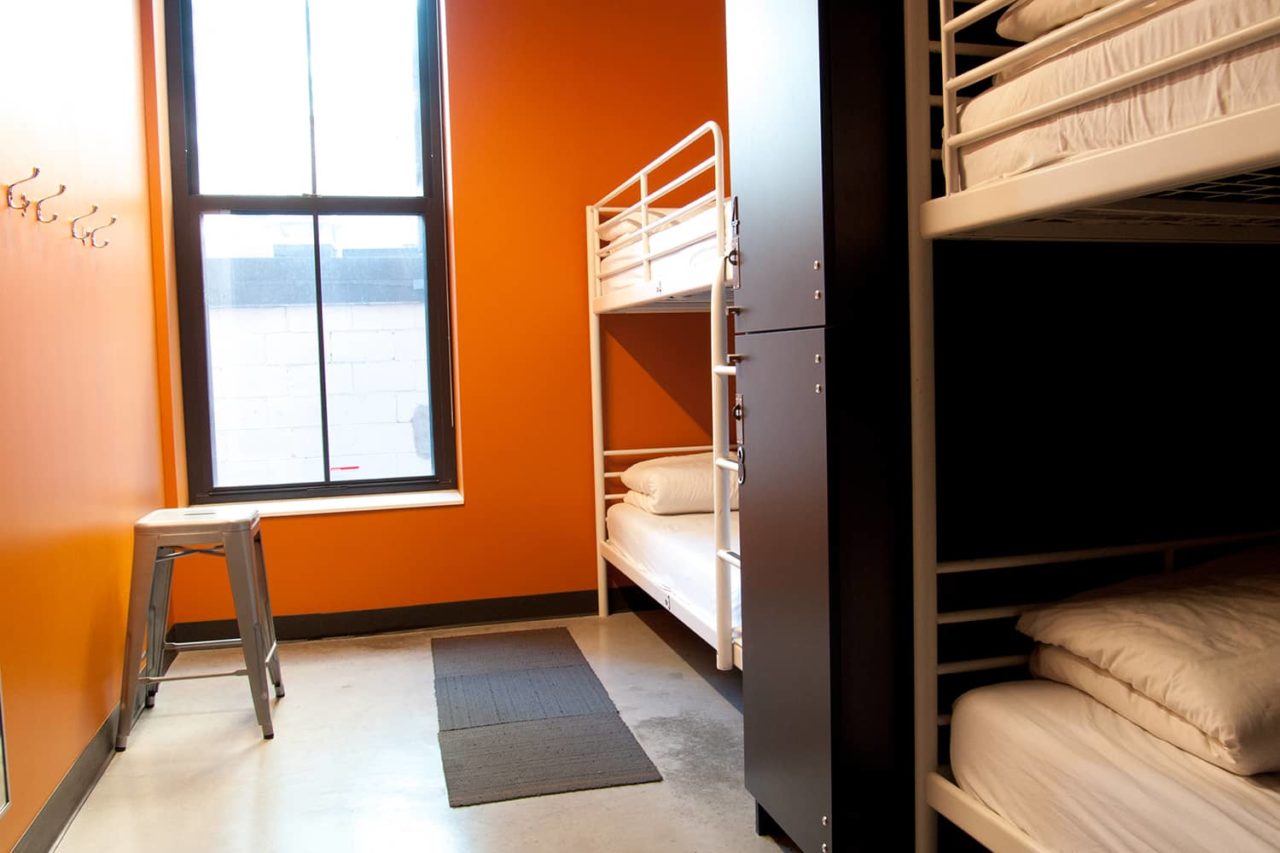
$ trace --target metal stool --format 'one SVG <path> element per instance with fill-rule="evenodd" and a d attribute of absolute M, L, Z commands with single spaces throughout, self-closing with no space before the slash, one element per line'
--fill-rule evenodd
<path fill-rule="evenodd" d="M 160 682 L 226 676 L 248 676 L 257 719 L 266 740 L 274 737 L 267 684 L 268 673 L 277 698 L 285 696 L 266 578 L 258 513 L 255 509 L 197 508 L 167 509 L 150 513 L 135 524 L 134 551 L 116 751 L 124 751 L 139 705 L 139 686 L 145 686 L 145 707 L 152 707 Z M 225 556 L 240 638 L 236 639 L 176 643 L 165 641 L 174 560 L 198 553 Z M 246 668 L 227 672 L 185 676 L 162 676 L 164 652 L 242 647 Z"/>

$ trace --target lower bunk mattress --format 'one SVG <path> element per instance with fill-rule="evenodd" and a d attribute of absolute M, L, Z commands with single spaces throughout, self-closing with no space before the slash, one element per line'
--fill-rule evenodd
<path fill-rule="evenodd" d="M 630 505 L 620 503 L 609 508 L 607 515 L 608 541 L 665 591 L 679 598 L 706 625 L 715 625 L 715 557 L 714 516 L 710 513 L 671 515 L 655 515 Z M 735 639 L 741 639 L 741 611 L 740 570 L 735 567 L 731 569 L 732 621 Z M 731 512 L 731 550 L 738 551 L 738 514 Z"/>
<path fill-rule="evenodd" d="M 951 769 L 959 786 L 1044 846 L 1059 851 L 1191 851 L 1249 853 L 1280 850 L 1280 774 L 1237 776 L 1159 739 L 1074 688 L 1047 680 L 1003 683 L 970 691 L 957 701 L 951 720 Z"/>

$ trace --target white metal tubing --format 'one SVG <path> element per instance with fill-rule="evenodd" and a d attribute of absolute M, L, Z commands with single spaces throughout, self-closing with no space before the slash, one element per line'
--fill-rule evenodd
<path fill-rule="evenodd" d="M 708 121 L 693 131 L 671 148 L 643 168 L 597 202 L 595 206 L 600 208 L 637 183 L 641 175 L 650 173 L 673 158 L 696 142 L 705 135 L 711 134 L 716 148 L 717 162 L 717 172 L 721 168 L 719 164 L 723 162 L 721 134 L 719 126 L 713 121 Z M 717 189 L 723 189 L 723 182 L 717 179 Z"/>
<path fill-rule="evenodd" d="M 720 457 L 716 457 L 713 462 L 717 468 L 727 472 L 738 472 L 740 465 L 734 460 Z"/>
<path fill-rule="evenodd" d="M 991 670 L 1018 666 L 1029 661 L 1029 655 L 1010 655 L 994 657 L 959 661 L 937 665 L 937 675 L 943 675 Z"/>
<path fill-rule="evenodd" d="M 684 220 L 715 206 L 715 191 L 710 191 L 678 209 L 640 227 L 635 230 L 612 241 L 606 246 L 598 250 L 600 257 L 607 257 L 629 246 L 640 239 L 646 233 L 650 234 L 662 230 L 669 224 Z"/>
<path fill-rule="evenodd" d="M 600 224 L 596 232 L 605 230 L 611 225 L 635 212 L 639 211 L 643 204 L 655 202 L 671 192 L 710 170 L 714 165 L 714 155 L 653 192 L 643 195 L 640 200 L 625 208 L 609 208 L 608 211 L 616 214 Z M 668 217 L 684 212 L 682 207 Z"/>
<path fill-rule="evenodd" d="M 906 113 L 907 213 L 906 220 L 909 273 L 909 324 L 910 328 L 913 587 L 913 659 L 915 815 L 915 850 L 919 853 L 933 853 L 936 849 L 936 817 L 926 798 L 926 779 L 937 768 L 938 734 L 934 721 L 937 705 L 936 499 L 935 456 L 932 248 L 920 229 L 921 205 L 930 198 L 931 190 L 928 29 L 928 0 L 904 1 L 904 66 Z"/>
<path fill-rule="evenodd" d="M 942 91 L 943 105 L 942 147 L 945 187 L 948 194 L 960 189 L 958 161 L 958 151 L 946 143 L 958 129 L 957 123 L 958 119 L 957 91 L 944 84 Z M 941 64 L 944 83 L 954 78 L 956 73 L 954 29 L 948 29 L 946 25 L 951 22 L 954 15 L 954 0 L 940 0 L 940 19 L 944 24 L 941 39 Z M 994 3 L 1009 5 L 997 0 L 990 0 L 970 12 L 971 15 L 983 6 L 990 6 Z"/>
<path fill-rule="evenodd" d="M 624 273 L 664 257 L 675 254 L 701 242 L 705 241 L 709 235 L 705 234 L 698 234 L 677 244 L 658 251 L 651 251 L 647 247 L 642 249 L 642 254 L 627 264 L 618 266 L 606 273 L 601 274 L 602 281 L 614 278 Z M 646 271 L 645 280 L 651 280 L 652 276 Z"/>
<path fill-rule="evenodd" d="M 701 446 L 689 446 L 667 447 L 607 450 L 602 453 L 606 457 L 619 457 L 687 453 L 694 453 L 711 451 L 714 447 L 707 445 Z"/>
<path fill-rule="evenodd" d="M 734 567 L 741 568 L 741 561 L 740 556 L 735 552 L 727 550 L 722 550 L 717 552 L 719 557 Z"/>
<path fill-rule="evenodd" d="M 589 324 L 590 370 L 591 374 L 593 455 L 594 476 L 598 611 L 600 617 L 608 616 L 607 565 L 600 549 L 606 535 L 605 502 L 605 459 L 603 421 L 600 319 L 590 306 L 595 297 L 599 278 L 599 259 L 591 249 L 595 244 L 599 215 L 596 209 L 588 207 L 586 211 L 588 258 L 588 294 L 587 309 Z"/>
<path fill-rule="evenodd" d="M 712 368 L 714 373 L 721 376 L 736 376 L 737 372 L 736 366 L 732 365 L 717 365 Z"/>
<path fill-rule="evenodd" d="M 648 206 L 649 189 L 648 182 L 649 174 L 645 172 L 640 175 L 639 185 L 640 189 L 640 218 L 642 226 L 639 230 L 643 273 L 644 281 L 652 281 L 652 264 L 650 238 Z"/>
<path fill-rule="evenodd" d="M 979 141 L 1120 91 L 1126 90 L 1152 79 L 1164 76 L 1214 57 L 1249 45 L 1280 33 L 1280 16 L 1201 44 L 1195 47 L 1048 102 L 984 126 L 979 129 L 949 136 L 945 143 L 948 149 Z M 948 92 L 954 91 L 949 84 Z"/>
<path fill-rule="evenodd" d="M 985 608 L 939 613 L 936 620 L 938 625 L 989 621 L 1018 616 L 1034 604 Z"/>
<path fill-rule="evenodd" d="M 712 122 L 705 126 L 711 131 L 715 152 L 714 178 L 718 214 L 715 218 L 716 223 L 717 275 L 712 285 L 710 317 L 710 343 L 713 462 L 713 501 L 715 536 L 716 640 L 717 669 L 728 671 L 734 667 L 734 654 L 732 630 L 731 563 L 722 555 L 731 548 L 731 516 L 730 512 L 731 474 L 721 463 L 730 451 L 728 390 L 729 376 L 715 372 L 716 367 L 729 365 L 728 351 L 726 286 L 728 251 L 723 202 L 725 191 L 723 136 L 719 126 Z M 735 462 L 732 472 L 738 470 Z"/>
<path fill-rule="evenodd" d="M 938 565 L 938 574 L 946 574 L 988 570 L 1017 568 L 1150 554 L 1191 549 L 1224 544 L 1242 543 L 1280 537 L 1280 529 L 1252 533 L 1138 544 L 1127 546 L 1121 546 L 1019 555 L 991 558 L 944 562 Z"/>

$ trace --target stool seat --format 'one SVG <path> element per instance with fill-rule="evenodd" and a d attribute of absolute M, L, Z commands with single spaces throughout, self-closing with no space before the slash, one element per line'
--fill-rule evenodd
<path fill-rule="evenodd" d="M 137 521 L 134 527 L 134 551 L 119 718 L 116 740 L 116 751 L 124 751 L 135 719 L 142 706 L 152 707 L 160 682 L 220 676 L 247 676 L 257 719 L 266 740 L 274 737 L 267 684 L 274 685 L 276 698 L 284 697 L 275 629 L 270 605 L 258 510 L 252 507 L 220 506 L 155 510 Z M 177 559 L 198 554 L 224 556 L 235 607 L 238 638 L 179 643 L 166 641 L 173 565 Z M 233 671 L 190 676 L 165 676 L 163 670 L 165 655 L 170 652 L 241 647 L 246 668 Z"/>
<path fill-rule="evenodd" d="M 142 531 L 152 531 L 159 535 L 198 536 L 207 534 L 216 539 L 226 532 L 249 530 L 259 523 L 259 512 L 255 507 L 196 507 L 156 510 L 139 519 L 134 526 L 135 533 Z"/>

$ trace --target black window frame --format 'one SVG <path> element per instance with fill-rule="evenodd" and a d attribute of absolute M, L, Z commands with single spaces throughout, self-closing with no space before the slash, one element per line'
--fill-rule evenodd
<path fill-rule="evenodd" d="M 319 195 L 275 196 L 201 195 L 198 190 L 191 0 L 166 0 L 167 69 L 173 190 L 174 234 L 189 500 L 192 504 L 444 490 L 457 488 L 457 457 L 449 289 L 449 264 L 446 225 L 440 22 L 436 0 L 418 0 L 423 186 L 422 197 L 332 196 Z M 434 472 L 433 476 L 247 486 L 214 487 L 212 420 L 200 224 L 203 213 L 308 215 L 316 219 L 324 214 L 394 214 L 422 216 L 426 238 L 426 306 Z M 319 365 L 325 474 L 328 479 L 329 455 L 325 363 Z M 317 347 L 322 346 L 324 331 L 322 313 L 320 243 L 314 240 L 317 299 Z"/>

